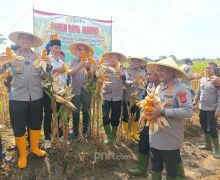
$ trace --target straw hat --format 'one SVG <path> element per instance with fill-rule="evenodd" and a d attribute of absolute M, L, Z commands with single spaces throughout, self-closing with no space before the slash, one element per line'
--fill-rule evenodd
<path fill-rule="evenodd" d="M 77 55 L 77 46 L 81 45 L 82 46 L 86 47 L 88 54 L 90 52 L 92 56 L 94 53 L 94 51 L 92 47 L 87 44 L 83 42 L 77 42 L 72 44 L 71 44 L 69 48 L 71 53 L 75 55 Z"/>
<path fill-rule="evenodd" d="M 106 52 L 108 53 L 104 53 L 101 58 L 101 59 L 106 60 L 110 59 L 111 55 L 115 54 L 119 56 L 119 58 L 118 58 L 120 63 L 121 63 L 125 62 L 127 58 L 126 57 L 126 56 L 118 52 Z"/>
<path fill-rule="evenodd" d="M 171 57 L 167 57 L 169 58 L 166 58 L 156 62 L 152 62 L 148 63 L 147 67 L 148 66 L 151 69 L 155 70 L 156 72 L 158 65 L 163 66 L 165 66 L 173 69 L 176 70 L 175 77 L 178 78 L 186 78 L 187 76 L 187 75 L 176 63 Z"/>
<path fill-rule="evenodd" d="M 127 63 L 129 63 L 129 64 L 134 60 L 140 60 L 141 62 L 141 66 L 147 65 L 148 62 L 142 58 L 138 57 L 134 56 L 136 57 L 131 57 L 127 58 Z"/>
<path fill-rule="evenodd" d="M 9 39 L 15 43 L 16 44 L 18 44 L 19 39 L 19 35 L 22 34 L 24 34 L 29 35 L 33 37 L 33 41 L 31 46 L 34 47 L 38 47 L 42 45 L 43 43 L 43 41 L 37 36 L 31 33 L 23 31 L 16 31 L 9 34 Z"/>

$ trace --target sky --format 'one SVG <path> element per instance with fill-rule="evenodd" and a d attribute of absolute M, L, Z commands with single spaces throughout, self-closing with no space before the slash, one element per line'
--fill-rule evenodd
<path fill-rule="evenodd" d="M 0 17 L 1 26 L 0 27 L 0 34 L 7 38 L 9 33 L 16 30 L 24 30 L 33 32 L 33 16 L 32 14 L 33 4 L 35 9 L 50 12 L 69 15 L 86 17 L 94 19 L 101 19 L 106 20 L 113 19 L 113 27 L 112 31 L 113 35 L 112 50 L 120 52 L 128 56 L 136 56 L 149 57 L 154 59 L 162 56 L 175 55 L 178 59 L 187 58 L 215 58 L 220 57 L 220 25 L 219 21 L 220 13 L 220 0 L 108 0 L 47 0 L 8 0 L 1 6 Z M 4 51 L 5 47 L 0 45 L 0 51 Z M 12 42 L 6 41 L 10 44 Z"/>

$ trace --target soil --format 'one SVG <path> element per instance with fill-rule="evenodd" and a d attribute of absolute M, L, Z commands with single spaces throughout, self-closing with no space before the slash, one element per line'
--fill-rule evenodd
<path fill-rule="evenodd" d="M 79 142 L 74 142 L 70 145 L 68 150 L 65 155 L 61 154 L 59 150 L 51 149 L 47 151 L 48 155 L 44 158 L 40 159 L 31 154 L 28 155 L 28 164 L 27 168 L 23 170 L 19 170 L 16 166 L 18 156 L 18 152 L 14 147 L 14 138 L 11 129 L 1 126 L 0 129 L 4 147 L 6 151 L 7 155 L 14 157 L 13 162 L 7 163 L 1 160 L 0 173 L 0 179 L 33 180 L 49 179 L 53 180 L 68 179 L 89 179 L 93 180 L 100 179 L 118 179 L 151 179 L 150 165 L 149 168 L 149 172 L 140 177 L 135 177 L 128 174 L 126 170 L 127 168 L 136 166 L 137 162 L 137 143 L 131 139 L 128 140 L 123 137 L 119 137 L 117 145 L 109 146 L 98 143 L 95 139 L 91 139 L 88 141 L 84 139 Z M 187 179 L 219 180 L 218 175 L 220 172 L 220 160 L 214 159 L 211 151 L 202 150 L 197 147 L 204 142 L 203 134 L 198 122 L 198 114 L 195 114 L 190 120 L 186 121 L 185 134 L 185 139 L 181 153 L 186 173 Z M 165 178 L 165 172 L 164 174 L 164 180 Z"/>

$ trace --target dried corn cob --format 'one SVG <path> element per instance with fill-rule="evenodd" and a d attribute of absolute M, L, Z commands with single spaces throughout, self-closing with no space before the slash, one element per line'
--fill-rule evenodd
<path fill-rule="evenodd" d="M 119 61 L 115 62 L 115 67 L 114 68 L 116 72 L 119 70 L 120 66 L 119 62 L 117 62 Z M 119 81 L 121 78 L 119 74 L 118 79 Z"/>
<path fill-rule="evenodd" d="M 11 62 L 12 60 L 15 56 L 12 51 L 11 51 L 9 47 L 7 47 L 6 50 L 6 54 L 10 60 Z"/>
<path fill-rule="evenodd" d="M 154 120 L 153 120 L 151 115 L 150 114 L 154 109 L 157 106 L 162 106 L 160 102 L 153 94 L 149 94 L 144 100 L 138 102 L 137 105 L 138 106 L 144 111 L 143 115 L 141 116 L 140 120 L 146 122 L 146 125 L 149 126 L 150 133 L 154 133 L 158 131 L 159 129 L 163 129 L 170 126 L 167 120 L 163 117 L 159 117 L 158 119 Z"/>
<path fill-rule="evenodd" d="M 88 56 L 88 60 L 90 64 L 94 65 L 98 64 L 96 62 L 92 57 L 91 53 L 89 53 Z"/>

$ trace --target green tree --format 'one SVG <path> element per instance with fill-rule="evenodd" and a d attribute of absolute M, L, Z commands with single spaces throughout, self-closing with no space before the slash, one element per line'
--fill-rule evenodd
<path fill-rule="evenodd" d="M 0 45 L 5 45 L 7 43 L 5 41 L 8 39 L 4 38 L 2 34 L 0 34 Z"/>

